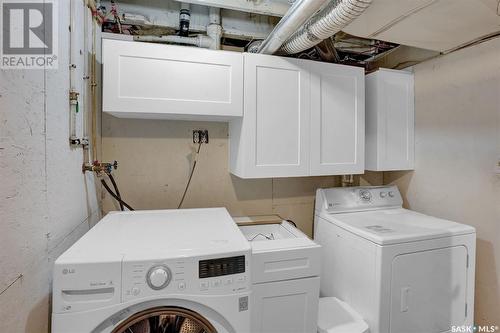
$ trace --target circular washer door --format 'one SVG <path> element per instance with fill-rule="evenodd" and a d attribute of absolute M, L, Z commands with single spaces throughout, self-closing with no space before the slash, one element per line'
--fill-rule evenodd
<path fill-rule="evenodd" d="M 125 320 L 112 331 L 112 333 L 218 333 L 209 321 L 196 312 L 187 309 L 175 307 L 166 306 L 164 307 L 158 307 L 142 311 L 137 313 Z"/>

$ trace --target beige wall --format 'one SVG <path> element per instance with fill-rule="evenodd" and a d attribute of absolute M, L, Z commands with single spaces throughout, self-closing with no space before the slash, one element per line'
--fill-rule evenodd
<path fill-rule="evenodd" d="M 477 258 L 475 318 L 478 323 L 500 325 L 500 175 L 494 174 L 493 170 L 500 156 L 500 38 L 419 64 L 415 68 L 416 136 L 416 167 L 414 172 L 384 173 L 384 183 L 396 183 L 404 195 L 407 206 L 411 209 L 475 226 L 477 230 Z"/>
<path fill-rule="evenodd" d="M 103 160 L 119 160 L 119 165 L 116 176 L 122 196 L 133 207 L 139 209 L 157 209 L 176 208 L 182 195 L 189 173 L 196 146 L 192 142 L 192 129 L 209 129 L 210 144 L 202 146 L 190 188 L 185 200 L 183 207 L 203 207 L 226 206 L 233 216 L 269 214 L 277 214 L 295 221 L 303 231 L 311 236 L 312 228 L 315 190 L 320 187 L 332 187 L 340 184 L 340 177 L 311 177 L 244 180 L 232 175 L 228 171 L 228 123 L 141 120 L 121 119 L 103 114 Z M 373 173 L 363 179 L 362 183 L 382 184 L 382 173 Z M 104 211 L 118 209 L 107 194 L 104 203 Z"/>

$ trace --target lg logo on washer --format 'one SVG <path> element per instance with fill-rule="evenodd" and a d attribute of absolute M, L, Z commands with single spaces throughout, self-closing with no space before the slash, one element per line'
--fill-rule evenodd
<path fill-rule="evenodd" d="M 73 274 L 75 273 L 75 269 L 71 268 L 65 268 L 62 270 L 62 274 L 65 275 L 69 274 Z"/>

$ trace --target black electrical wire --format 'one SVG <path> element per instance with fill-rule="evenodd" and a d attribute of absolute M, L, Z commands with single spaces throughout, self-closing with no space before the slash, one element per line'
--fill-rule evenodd
<path fill-rule="evenodd" d="M 199 145 L 196 154 L 192 169 L 190 174 L 183 194 L 180 202 L 177 208 L 179 209 L 181 208 L 188 190 L 194 173 L 197 164 L 197 160 L 201 147 L 202 143 L 200 140 Z"/>
<path fill-rule="evenodd" d="M 120 200 L 118 201 L 120 206 L 121 211 L 124 211 L 124 206 L 122 200 L 121 195 L 118 189 L 118 187 L 116 183 L 112 174 L 108 174 L 108 176 L 110 179 L 112 183 L 115 193 Z"/>
<path fill-rule="evenodd" d="M 111 196 L 120 203 L 122 203 L 125 207 L 131 211 L 134 211 L 134 209 L 113 192 L 108 185 L 104 179 L 101 179 L 101 182 L 104 187 Z"/>

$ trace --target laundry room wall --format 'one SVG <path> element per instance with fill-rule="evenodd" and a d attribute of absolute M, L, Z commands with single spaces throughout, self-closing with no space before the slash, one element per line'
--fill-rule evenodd
<path fill-rule="evenodd" d="M 230 174 L 228 170 L 228 123 L 121 119 L 103 113 L 103 128 L 102 147 L 104 160 L 117 160 L 119 165 L 115 175 L 122 197 L 135 209 L 162 209 L 177 208 L 185 188 L 197 146 L 192 143 L 192 129 L 207 129 L 209 133 L 209 143 L 202 146 L 191 184 L 182 208 L 226 206 L 233 216 L 278 214 L 285 218 L 293 219 L 306 234 L 312 235 L 315 189 L 322 187 L 340 186 L 340 177 L 308 177 L 264 179 L 242 179 Z M 382 184 L 382 173 L 370 173 L 356 180 L 364 184 Z M 119 208 L 106 192 L 104 196 L 103 207 L 105 212 Z"/>
<path fill-rule="evenodd" d="M 500 325 L 500 174 L 495 174 L 494 170 L 500 159 L 500 37 L 496 39 L 422 63 L 414 67 L 415 79 L 415 115 L 416 119 L 415 172 L 384 172 L 384 182 L 398 185 L 404 196 L 406 206 L 414 210 L 474 226 L 477 232 L 475 321 L 483 325 Z"/>
<path fill-rule="evenodd" d="M 58 1 L 59 45 L 59 66 L 57 70 L 30 69 L 26 70 L 0 70 L 0 292 L 0 332 L 49 332 L 52 265 L 57 256 L 70 246 L 97 222 L 100 212 L 93 175 L 82 175 L 83 152 L 81 148 L 69 148 L 69 31 L 70 1 Z M 79 30 L 79 38 L 77 42 L 82 51 L 81 55 L 76 63 L 79 82 L 79 87 L 83 86 L 83 31 Z M 85 10 L 81 0 L 72 0 L 76 8 L 81 23 Z M 82 30 L 83 24 L 77 26 Z M 81 100 L 86 97 L 82 93 Z"/>

